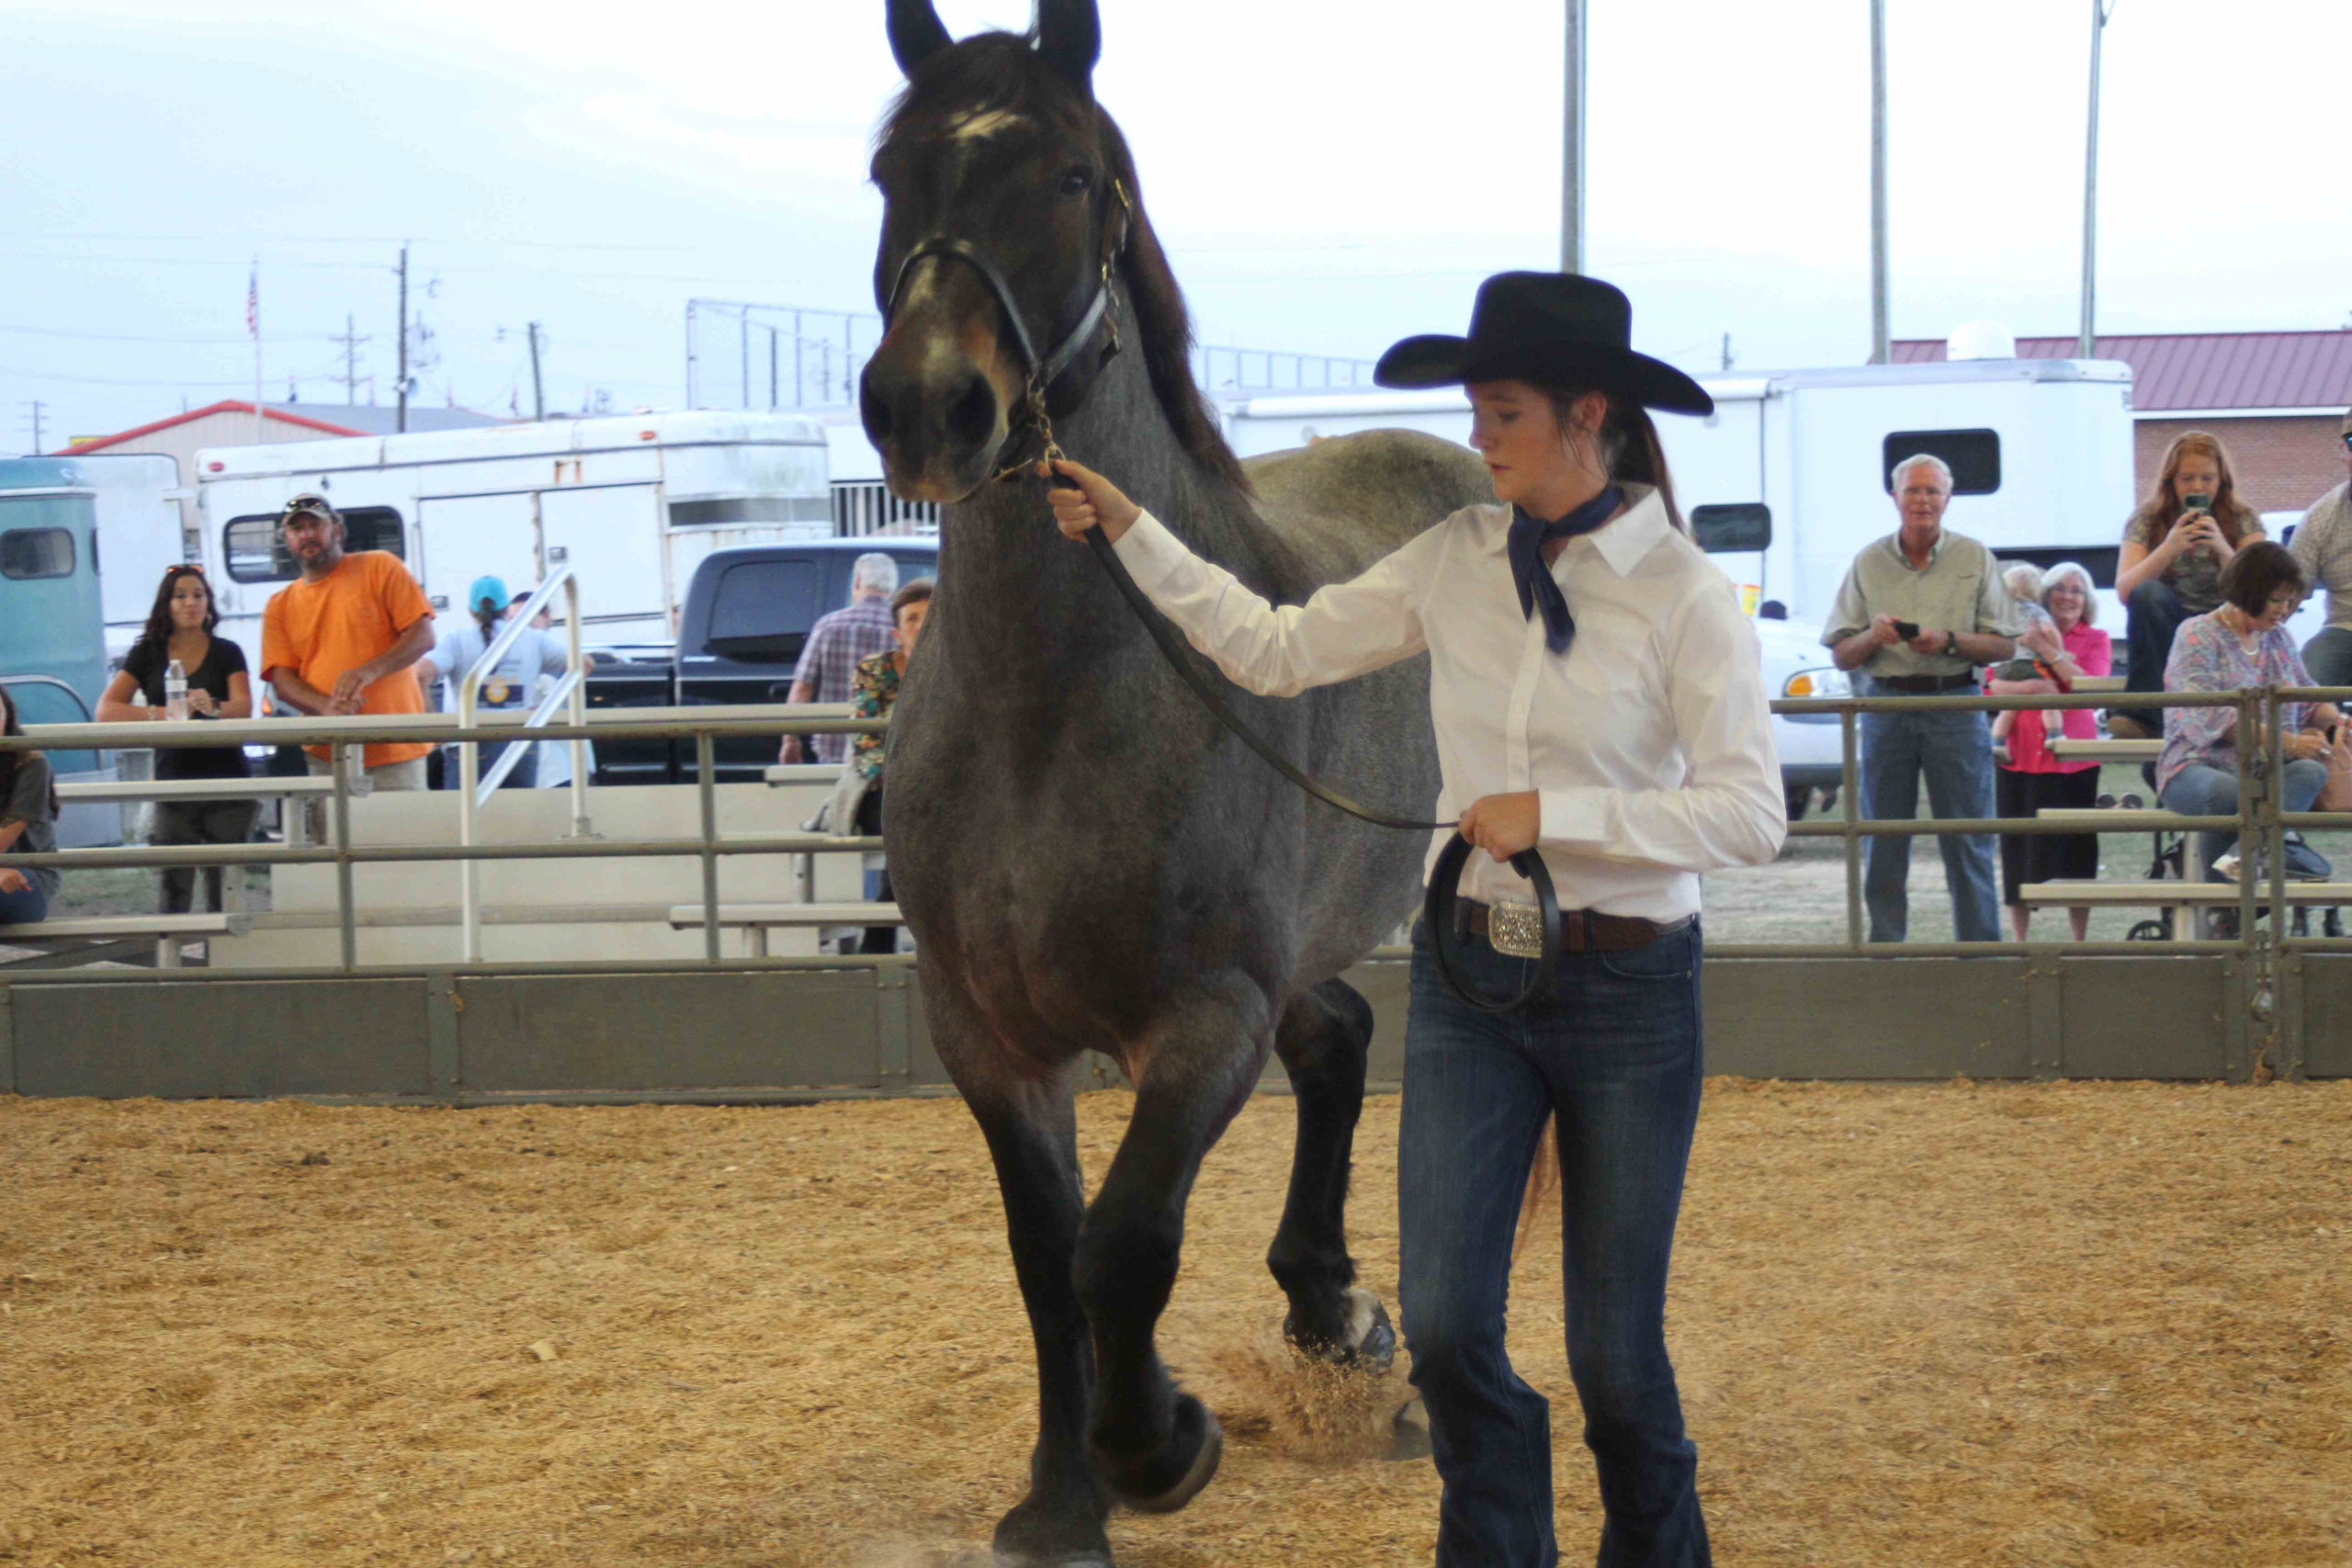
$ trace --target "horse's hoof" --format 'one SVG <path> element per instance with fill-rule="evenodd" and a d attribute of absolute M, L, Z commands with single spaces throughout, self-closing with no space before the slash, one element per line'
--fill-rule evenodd
<path fill-rule="evenodd" d="M 1211 1482 L 1221 1461 L 1222 1435 L 1220 1424 L 1199 1400 L 1189 1394 L 1179 1394 L 1170 1441 L 1153 1461 L 1136 1464 L 1096 1451 L 1097 1467 L 1121 1503 L 1141 1513 L 1170 1513 L 1181 1509 Z M 1172 1470 L 1177 1473 L 1172 1485 L 1157 1483 Z"/>
<path fill-rule="evenodd" d="M 1001 1551 L 992 1552 L 989 1559 L 994 1568 L 1115 1568 L 1109 1552 L 1088 1550 L 1077 1553 L 1043 1556 L 1032 1554 L 1010 1554 Z"/>
<path fill-rule="evenodd" d="M 1366 1290 L 1352 1286 L 1346 1293 L 1347 1322 L 1336 1337 L 1308 1338 L 1296 1331 L 1295 1313 L 1285 1327 L 1285 1337 L 1298 1354 L 1340 1369 L 1365 1371 L 1378 1377 L 1392 1368 L 1398 1341 L 1379 1297 Z"/>
<path fill-rule="evenodd" d="M 996 1527 L 988 1561 L 995 1568 L 1112 1568 L 1112 1552 L 1101 1523 L 1108 1503 L 1089 1480 L 1087 1505 L 1075 1512 L 1050 1500 L 1027 1499 L 1008 1512 Z"/>

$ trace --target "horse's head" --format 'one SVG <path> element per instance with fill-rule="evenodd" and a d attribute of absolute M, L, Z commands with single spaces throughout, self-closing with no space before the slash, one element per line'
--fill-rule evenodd
<path fill-rule="evenodd" d="M 1108 283 L 1132 243 L 1143 246 L 1155 276 L 1166 267 L 1130 195 L 1136 182 L 1123 139 L 1093 100 L 1090 80 L 1101 40 L 1093 0 L 1041 0 L 1034 37 L 991 32 L 954 43 L 927 0 L 889 0 L 888 34 L 909 85 L 884 122 L 871 170 L 886 203 L 874 284 L 888 328 L 861 377 L 861 416 L 894 491 L 903 498 L 955 502 L 973 493 L 1006 458 L 1034 378 L 1058 413 L 1077 404 L 1105 360 L 1122 310 Z M 1181 335 L 1183 314 L 1170 277 L 1165 286 Z M 1154 300 L 1130 301 L 1150 316 Z"/>

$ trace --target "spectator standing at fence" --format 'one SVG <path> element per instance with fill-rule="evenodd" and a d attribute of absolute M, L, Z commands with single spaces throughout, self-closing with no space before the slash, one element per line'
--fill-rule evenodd
<path fill-rule="evenodd" d="M 254 708 L 244 651 L 232 639 L 214 636 L 219 613 L 201 567 L 177 564 L 165 570 L 146 626 L 97 704 L 96 716 L 100 722 L 147 722 L 179 717 L 198 722 L 250 718 Z M 250 839 L 259 803 L 253 799 L 158 801 L 153 805 L 150 841 L 155 845 L 243 844 Z M 246 779 L 251 771 L 242 746 L 155 747 L 155 779 Z M 161 910 L 167 915 L 192 910 L 199 868 L 214 911 L 223 909 L 222 868 L 167 865 L 161 874 Z M 174 716 L 168 706 L 168 673 L 175 661 L 185 674 L 187 712 Z"/>
<path fill-rule="evenodd" d="M 416 666 L 435 644 L 432 606 L 401 560 L 385 551 L 345 552 L 345 524 L 323 497 L 306 493 L 289 501 L 279 522 L 284 547 L 300 569 L 300 577 L 269 599 L 264 616 L 263 676 L 285 705 L 300 714 L 324 716 L 360 714 L 418 715 L 425 710 Z M 367 743 L 362 762 L 375 790 L 421 790 L 426 786 L 426 742 Z M 312 775 L 332 772 L 333 750 L 323 745 L 306 748 Z"/>
<path fill-rule="evenodd" d="M 902 585 L 889 600 L 896 647 L 860 661 L 855 670 L 851 702 L 854 716 L 862 718 L 885 717 L 895 705 L 901 678 L 930 607 L 934 587 L 930 579 L 918 579 Z M 851 763 L 867 781 L 855 815 L 855 830 L 862 836 L 880 836 L 883 830 L 885 736 L 863 732 L 852 738 Z M 866 929 L 859 951 L 865 953 L 888 953 L 897 951 L 897 927 L 874 927 Z M 887 903 L 895 897 L 885 861 L 877 897 Z"/>
<path fill-rule="evenodd" d="M 2032 658 L 2027 673 L 2001 665 L 1987 673 L 1986 689 L 1996 694 L 2063 694 L 2082 677 L 2108 675 L 2111 662 L 2110 637 L 2095 625 L 2097 607 L 2092 579 L 2085 567 L 2069 560 L 2042 574 L 2039 608 L 2043 615 L 2018 634 L 2019 652 Z M 2093 759 L 2061 759 L 2050 750 L 2052 717 L 2060 718 L 2064 738 L 2087 740 L 2097 738 L 2097 717 L 2091 709 L 2011 710 L 2007 757 L 1996 776 L 1996 814 L 2003 818 L 2032 818 L 2045 808 L 2088 809 L 2096 807 L 2100 765 Z M 2003 898 L 2016 940 L 2027 941 L 2033 911 L 2019 897 L 2023 884 L 2097 878 L 2099 843 L 2097 833 L 2077 834 L 2004 834 L 2000 844 Z M 2087 936 L 2088 906 L 2069 907 L 2074 940 Z"/>
<path fill-rule="evenodd" d="M 2326 590 L 2325 627 L 2302 648 L 2302 658 L 2315 684 L 2335 687 L 2352 685 L 2352 481 L 2335 487 L 2311 507 L 2294 531 L 2289 547 L 2311 588 Z M 2352 411 L 2346 412 L 2339 439 L 2348 475 L 2352 475 Z"/>
<path fill-rule="evenodd" d="M 2026 645 L 2026 633 L 2052 624 L 2041 603 L 2046 581 L 2041 570 L 2029 562 L 2014 562 L 2000 573 L 2004 588 L 2018 609 L 2018 657 L 1986 670 L 1987 690 L 1992 690 L 1992 681 L 2027 682 L 2043 673 L 2038 657 Z M 2006 761 L 2006 745 L 2019 713 L 2010 708 L 1992 715 L 1990 732 L 1996 761 Z"/>
<path fill-rule="evenodd" d="M 14 854 L 55 852 L 57 847 L 53 827 L 60 807 L 48 758 L 38 750 L 0 750 L 0 924 L 29 924 L 44 919 L 60 884 L 55 868 L 14 865 L 9 863 Z M 0 735 L 23 738 L 24 732 L 12 694 L 0 684 Z"/>
<path fill-rule="evenodd" d="M 1822 638 L 1839 670 L 1863 672 L 1863 695 L 1917 695 L 1972 694 L 1977 685 L 1976 667 L 2013 658 L 2016 615 L 1991 552 L 1982 543 L 1942 527 L 1952 490 L 1952 472 L 1939 458 L 1923 453 L 1900 461 L 1890 475 L 1900 526 L 1860 551 L 1839 589 Z M 1982 818 L 1993 816 L 1996 795 L 1988 718 L 1983 711 L 1873 711 L 1860 716 L 1861 811 L 1865 818 L 1908 820 L 1917 817 L 1919 779 L 1925 773 L 1932 815 L 1939 818 Z M 1943 835 L 1938 839 L 1950 886 L 1958 941 L 2000 941 L 1991 835 Z M 1907 935 L 1908 836 L 1874 836 L 1868 840 L 1865 887 L 1871 942 L 1901 942 Z"/>
<path fill-rule="evenodd" d="M 808 637 L 787 699 L 794 705 L 843 703 L 850 699 L 856 667 L 863 661 L 894 647 L 895 630 L 888 602 L 899 584 L 897 562 L 886 553 L 870 552 L 859 555 L 853 565 L 850 605 L 819 618 Z M 780 761 L 800 760 L 811 740 L 817 762 L 841 763 L 848 754 L 848 737 L 838 732 L 808 737 L 786 737 L 780 752 Z"/>
<path fill-rule="evenodd" d="M 2189 616 L 2212 614 L 2223 603 L 2219 575 L 2240 548 L 2266 535 L 2257 513 L 2239 498 L 2233 465 L 2218 437 L 2194 430 L 2178 436 L 2167 447 L 2154 488 L 2128 522 L 2118 560 L 2116 590 L 2127 607 L 2127 692 L 2157 692 L 2165 688 L 2165 671 L 2177 629 Z M 2108 728 L 2119 739 L 2147 739 L 2164 732 L 2161 708 L 2135 707 L 2110 711 Z M 2202 496 L 2206 504 L 2194 507 L 2190 498 Z"/>
<path fill-rule="evenodd" d="M 2297 608 L 2305 586 L 2301 570 L 2289 549 L 2257 540 L 2236 553 L 2220 579 L 2224 602 L 2217 611 L 2184 621 L 2174 644 L 2165 688 L 2177 692 L 2227 692 L 2267 685 L 2299 687 L 2313 683 L 2284 625 Z M 2267 753 L 2264 737 L 2241 738 L 2234 706 L 2166 708 L 2165 741 L 2155 770 L 2160 805 L 2187 815 L 2234 815 L 2239 809 L 2237 773 L 2241 744 L 2262 746 L 2256 763 Z M 2325 729 L 2340 722 L 2334 705 L 2286 703 L 2278 707 L 2284 773 L 2276 793 L 2278 810 L 2308 811 L 2325 783 L 2330 747 Z M 2235 834 L 2200 833 L 2199 854 L 2206 880 Z M 2215 935 L 2235 937 L 2235 910 L 2219 910 L 2211 925 Z M 2261 874 L 2258 853 L 2241 856 L 2241 874 Z"/>
<path fill-rule="evenodd" d="M 513 603 L 504 582 L 496 576 L 486 575 L 475 580 L 467 592 L 468 622 L 446 637 L 438 636 L 426 660 L 441 682 L 441 712 L 458 714 L 464 679 L 501 634 Z M 496 667 L 483 676 L 478 694 L 477 713 L 533 708 L 541 675 L 560 675 L 569 668 L 569 650 L 535 623 L 520 630 Z M 522 744 L 526 750 L 502 783 L 501 788 L 536 788 L 538 767 L 537 742 L 497 741 L 480 746 L 477 776 L 486 778 L 509 745 Z M 442 787 L 455 789 L 462 784 L 460 745 L 445 747 Z"/>

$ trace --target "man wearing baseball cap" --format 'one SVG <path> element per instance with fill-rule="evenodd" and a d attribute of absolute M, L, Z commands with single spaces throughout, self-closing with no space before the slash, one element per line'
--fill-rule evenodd
<path fill-rule="evenodd" d="M 428 657 L 431 667 L 441 678 L 441 711 L 458 713 L 462 682 L 500 634 L 513 603 L 505 583 L 494 575 L 477 577 L 467 592 L 466 608 L 470 619 L 438 640 Z M 561 675 L 569 665 L 565 645 L 536 626 L 523 629 L 481 682 L 478 692 L 477 711 L 531 707 L 540 674 Z M 502 788 L 532 788 L 537 783 L 537 746 L 533 741 L 503 782 Z M 460 747 L 452 744 L 445 750 L 442 788 L 458 788 L 461 775 Z M 478 758 L 479 776 L 487 776 L 510 741 L 481 745 Z"/>
<path fill-rule="evenodd" d="M 280 517 L 281 541 L 301 575 L 268 601 L 264 618 L 262 674 L 282 704 L 299 713 L 324 716 L 357 714 L 422 714 L 424 694 L 413 668 L 435 644 L 432 607 L 401 560 L 384 551 L 345 552 L 343 520 L 323 496 L 306 492 L 290 499 Z M 374 789 L 424 789 L 429 745 L 414 742 L 366 744 L 363 761 Z M 333 768 L 330 748 L 307 747 L 311 773 L 324 775 Z"/>
<path fill-rule="evenodd" d="M 2303 659 L 2313 682 L 2323 686 L 2352 686 L 2352 479 L 2315 501 L 2293 533 L 2289 547 L 2312 587 L 2326 589 L 2326 626 L 2302 649 Z M 2352 475 L 2352 411 L 2347 411 L 2338 437 L 2348 477 Z"/>

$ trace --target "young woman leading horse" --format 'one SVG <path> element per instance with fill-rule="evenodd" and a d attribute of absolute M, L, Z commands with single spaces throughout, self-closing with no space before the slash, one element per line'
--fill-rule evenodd
<path fill-rule="evenodd" d="M 1500 862 L 1539 848 L 1573 932 L 1550 999 L 1500 1017 L 1471 1005 L 1437 978 L 1426 921 L 1416 932 L 1399 1164 L 1403 1325 L 1444 1485 L 1437 1562 L 1487 1568 L 1555 1562 L 1548 1404 L 1512 1371 L 1503 1337 L 1515 1217 L 1544 1124 L 1556 1117 L 1561 1166 L 1568 1353 L 1606 1513 L 1600 1562 L 1685 1567 L 1708 1562 L 1707 1538 L 1662 1325 L 1670 1247 L 1700 1096 L 1700 874 L 1771 860 L 1785 836 L 1784 807 L 1755 638 L 1723 577 L 1686 536 L 1647 406 L 1703 414 L 1710 400 L 1687 376 L 1631 351 L 1624 296 L 1593 278 L 1515 272 L 1481 288 L 1467 338 L 1408 338 L 1383 357 L 1374 378 L 1395 388 L 1468 383 L 1474 435 L 1500 502 L 1460 509 L 1352 581 L 1278 609 L 1194 551 L 1098 472 L 1065 459 L 1050 498 L 1065 534 L 1100 527 L 1155 604 L 1237 683 L 1279 695 L 1347 680 L 1428 650 L 1430 707 L 1444 777 L 1438 813 L 1488 855 L 1464 876 L 1471 979 L 1482 992 L 1516 990 L 1535 951 L 1524 884 Z"/>

